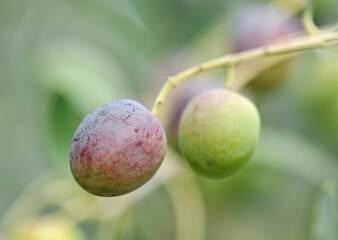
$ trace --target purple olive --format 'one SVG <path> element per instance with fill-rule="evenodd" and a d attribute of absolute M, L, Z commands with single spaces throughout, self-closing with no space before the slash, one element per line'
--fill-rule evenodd
<path fill-rule="evenodd" d="M 163 127 L 156 117 L 149 112 L 144 106 L 132 100 L 119 100 L 110 102 L 99 107 L 87 116 L 81 123 L 75 133 L 71 142 L 69 155 L 72 174 L 80 186 L 90 193 L 100 196 L 116 196 L 128 193 L 138 188 L 147 182 L 156 172 L 160 166 L 165 155 L 167 141 Z"/>
<path fill-rule="evenodd" d="M 230 22 L 230 27 L 229 36 L 233 46 L 233 51 L 238 52 L 258 47 L 278 41 L 281 41 L 289 39 L 294 36 L 296 32 L 300 31 L 301 28 L 299 22 L 294 18 L 289 16 L 289 14 L 281 9 L 265 4 L 256 4 L 258 3 L 246 6 L 238 11 Z"/>
<path fill-rule="evenodd" d="M 286 12 L 281 9 L 265 4 L 256 4 L 251 4 L 239 10 L 230 21 L 230 28 L 228 34 L 232 47 L 232 52 L 239 52 L 262 46 L 268 45 L 273 43 L 287 41 L 293 38 L 302 29 L 298 19 L 292 17 Z M 251 81 L 251 85 L 259 89 L 266 90 L 274 88 L 283 82 L 291 66 L 292 61 L 289 58 L 276 64 L 262 72 Z M 249 63 L 250 68 L 255 68 L 255 63 L 257 66 L 264 65 L 264 60 Z M 265 59 L 266 62 L 271 60 Z"/>

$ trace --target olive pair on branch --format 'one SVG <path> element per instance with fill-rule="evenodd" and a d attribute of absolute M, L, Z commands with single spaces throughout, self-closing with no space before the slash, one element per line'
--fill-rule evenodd
<path fill-rule="evenodd" d="M 79 185 L 89 192 L 99 196 L 118 196 L 131 192 L 146 183 L 158 170 L 166 154 L 167 141 L 164 129 L 156 116 L 161 106 L 169 92 L 185 80 L 206 71 L 218 68 L 227 68 L 227 74 L 225 88 L 205 92 L 192 99 L 187 105 L 181 116 L 178 131 L 178 144 L 181 153 L 198 175 L 210 178 L 224 178 L 237 172 L 248 162 L 252 155 L 259 137 L 260 127 L 260 118 L 256 107 L 250 100 L 233 90 L 237 67 L 242 64 L 275 56 L 293 55 L 306 50 L 338 46 L 338 29 L 319 30 L 313 22 L 309 3 L 304 10 L 303 23 L 307 35 L 291 39 L 285 42 L 262 46 L 222 56 L 194 66 L 168 78 L 156 99 L 151 112 L 139 103 L 132 100 L 118 100 L 107 103 L 99 107 L 85 117 L 76 131 L 71 142 L 69 155 L 72 174 Z"/>

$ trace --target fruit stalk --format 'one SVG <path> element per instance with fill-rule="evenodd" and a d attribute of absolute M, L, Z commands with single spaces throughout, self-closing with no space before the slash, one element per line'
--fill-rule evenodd
<path fill-rule="evenodd" d="M 205 71 L 225 67 L 235 67 L 240 64 L 260 59 L 271 56 L 279 56 L 292 55 L 304 51 L 313 49 L 334 47 L 338 46 L 338 32 L 334 31 L 322 31 L 314 35 L 309 35 L 296 38 L 291 41 L 282 43 L 264 46 L 233 54 L 228 54 L 205 62 L 194 66 L 183 71 L 172 77 L 168 77 L 156 99 L 151 112 L 156 116 L 158 113 L 160 107 L 171 89 L 177 86 L 181 82 L 189 78 L 199 74 Z"/>
<path fill-rule="evenodd" d="M 315 24 L 313 18 L 313 12 L 312 10 L 313 0 L 307 0 L 307 4 L 306 4 L 302 18 L 302 20 L 304 28 L 308 34 L 313 35 L 315 35 L 319 33 L 320 31 L 316 25 Z"/>

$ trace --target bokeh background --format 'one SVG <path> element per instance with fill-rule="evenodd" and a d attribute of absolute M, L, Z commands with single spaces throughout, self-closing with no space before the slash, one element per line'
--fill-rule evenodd
<path fill-rule="evenodd" d="M 295 56 L 280 65 L 279 58 L 270 69 L 270 60 L 257 63 L 269 72 L 255 72 L 256 67 L 246 66 L 240 72 L 246 79 L 235 79 L 238 84 L 262 76 L 280 82 L 273 86 L 262 84 L 247 84 L 239 90 L 254 101 L 261 114 L 262 130 L 257 149 L 250 163 L 236 175 L 223 180 L 210 180 L 196 176 L 178 152 L 172 123 L 176 110 L 183 107 L 179 100 L 200 91 L 199 85 L 206 89 L 222 86 L 225 76 L 225 69 L 204 73 L 175 89 L 161 110 L 159 118 L 167 130 L 170 146 L 162 167 L 153 179 L 139 190 L 121 197 L 103 198 L 93 196 L 81 189 L 71 176 L 68 159 L 68 147 L 75 129 L 86 114 L 105 102 L 122 98 L 135 99 L 150 108 L 166 77 L 193 65 L 224 54 L 233 50 L 235 30 L 247 30 L 236 22 L 235 13 L 252 4 L 267 4 L 287 12 L 289 16 L 299 20 L 305 0 L 270 1 L 178 0 L 0 0 L 0 236 L 0 240 L 37 240 L 176 239 L 180 240 L 217 239 L 286 239 L 293 240 L 312 239 L 338 240 L 338 49 L 312 51 Z M 313 1 L 315 22 L 320 26 L 334 26 L 338 21 L 338 2 L 334 0 Z M 304 34 L 300 27 L 295 34 Z"/>

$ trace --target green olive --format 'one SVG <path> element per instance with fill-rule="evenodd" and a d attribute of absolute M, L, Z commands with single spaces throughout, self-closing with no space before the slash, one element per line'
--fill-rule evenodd
<path fill-rule="evenodd" d="M 229 90 L 221 89 L 206 92 L 192 99 L 185 109 L 180 120 L 178 136 L 179 146 L 181 153 L 187 160 L 194 170 L 200 175 L 211 178 L 221 178 L 229 176 L 241 169 L 249 160 L 253 153 L 259 136 L 260 128 L 260 120 L 258 112 L 255 106 L 251 101 L 235 92 Z"/>

